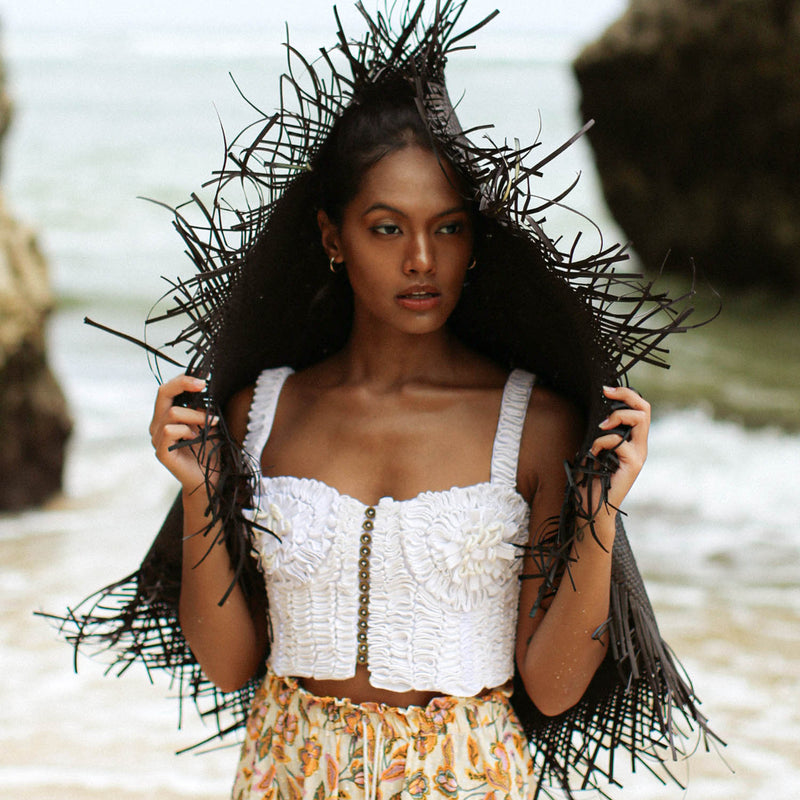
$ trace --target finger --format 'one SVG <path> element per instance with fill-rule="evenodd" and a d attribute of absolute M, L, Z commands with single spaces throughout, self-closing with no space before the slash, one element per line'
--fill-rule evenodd
<path fill-rule="evenodd" d="M 206 381 L 186 374 L 181 374 L 162 384 L 159 388 L 157 394 L 157 399 L 161 401 L 172 401 L 176 397 L 184 392 L 202 392 L 206 387 Z"/>
<path fill-rule="evenodd" d="M 621 434 L 627 439 L 631 439 L 644 446 L 649 433 L 651 411 L 650 404 L 634 390 L 627 387 L 604 387 L 604 393 L 610 402 L 609 416 L 599 424 L 599 428 L 608 432 Z"/>
<path fill-rule="evenodd" d="M 219 418 L 210 414 L 204 409 L 196 409 L 173 405 L 168 408 L 163 417 L 164 424 L 178 423 L 182 423 L 203 428 L 216 426 L 219 422 Z"/>
<path fill-rule="evenodd" d="M 649 418 L 645 411 L 633 409 L 626 408 L 613 411 L 609 416 L 598 425 L 599 429 L 607 431 L 622 426 L 626 426 L 632 429 L 638 426 L 646 428 L 649 424 Z"/>
<path fill-rule="evenodd" d="M 156 438 L 154 442 L 155 452 L 160 459 L 170 451 L 173 445 L 182 441 L 194 439 L 198 434 L 197 429 L 192 426 L 181 424 L 170 424 L 163 426 L 161 431 L 161 435 Z"/>
<path fill-rule="evenodd" d="M 609 434 L 597 437 L 593 442 L 589 451 L 591 455 L 597 457 L 601 452 L 619 450 L 626 442 L 623 436 L 617 433 Z"/>
<path fill-rule="evenodd" d="M 647 457 L 647 449 L 629 441 L 622 441 L 618 435 L 602 437 L 593 443 L 592 451 L 596 445 L 600 448 L 594 453 L 595 457 L 602 458 L 605 452 L 605 458 L 613 458 L 618 466 L 623 466 L 633 469 L 637 474 L 641 469 Z"/>
<path fill-rule="evenodd" d="M 159 418 L 163 416 L 169 408 L 173 406 L 175 398 L 185 392 L 202 392 L 206 386 L 206 382 L 201 379 L 182 374 L 162 384 L 159 388 L 156 397 L 151 425 L 151 436 L 153 432 L 153 426 Z"/>
<path fill-rule="evenodd" d="M 158 448 L 160 442 L 171 428 L 180 425 L 191 430 L 190 439 L 196 439 L 199 435 L 208 436 L 213 432 L 219 421 L 218 417 L 207 416 L 205 412 L 173 405 L 167 411 L 163 419 L 153 423 L 151 433 L 151 442 L 154 448 Z"/>
<path fill-rule="evenodd" d="M 620 387 L 604 387 L 603 392 L 606 397 L 613 400 L 621 401 L 631 408 L 644 411 L 649 415 L 650 411 L 650 404 L 637 392 L 629 387 L 618 386 Z"/>

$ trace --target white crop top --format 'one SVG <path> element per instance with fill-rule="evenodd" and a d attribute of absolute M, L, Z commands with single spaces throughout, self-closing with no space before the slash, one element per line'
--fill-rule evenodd
<path fill-rule="evenodd" d="M 258 478 L 251 518 L 280 537 L 254 529 L 255 553 L 266 580 L 271 638 L 270 666 L 276 674 L 321 679 L 353 678 L 357 663 L 367 664 L 372 686 L 398 692 L 418 689 L 466 697 L 505 683 L 513 676 L 519 581 L 524 544 L 528 541 L 529 506 L 515 487 L 521 433 L 533 381 L 532 374 L 515 369 L 506 382 L 493 450 L 489 482 L 425 493 L 401 502 L 386 496 L 370 507 L 318 480 L 287 476 Z M 258 462 L 269 437 L 281 388 L 291 368 L 264 370 L 257 382 L 243 448 Z"/>

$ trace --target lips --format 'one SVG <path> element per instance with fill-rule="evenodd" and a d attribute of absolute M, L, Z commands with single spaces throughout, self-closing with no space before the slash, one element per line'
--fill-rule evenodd
<path fill-rule="evenodd" d="M 396 296 L 396 302 L 403 308 L 409 311 L 416 312 L 424 312 L 436 309 L 441 304 L 441 293 L 435 286 L 429 285 L 415 285 L 408 288 Z"/>
<path fill-rule="evenodd" d="M 415 285 L 398 294 L 398 298 L 405 299 L 413 299 L 422 300 L 440 296 L 440 292 L 435 286 L 429 285 Z"/>

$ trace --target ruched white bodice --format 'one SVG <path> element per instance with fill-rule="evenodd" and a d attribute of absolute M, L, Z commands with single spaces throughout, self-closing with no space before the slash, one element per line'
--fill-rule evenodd
<path fill-rule="evenodd" d="M 393 691 L 424 690 L 466 697 L 506 682 L 512 675 L 522 549 L 528 538 L 529 505 L 515 489 L 519 442 L 534 376 L 519 370 L 512 372 L 505 387 L 488 482 L 422 494 L 401 502 L 385 496 L 373 508 L 317 480 L 286 476 L 260 477 L 254 494 L 255 520 L 277 536 L 254 529 L 256 555 L 266 578 L 272 644 L 269 664 L 277 674 L 322 679 L 345 679 L 354 676 L 356 664 L 368 662 L 371 685 Z M 291 372 L 289 368 L 263 371 L 257 382 L 244 449 L 258 461 L 269 436 L 281 387 Z"/>

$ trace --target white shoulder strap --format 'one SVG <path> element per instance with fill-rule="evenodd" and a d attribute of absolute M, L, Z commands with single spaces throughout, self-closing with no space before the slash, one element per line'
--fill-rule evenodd
<path fill-rule="evenodd" d="M 247 431 L 243 444 L 243 449 L 254 461 L 256 466 L 260 466 L 261 455 L 271 432 L 279 396 L 284 383 L 293 372 L 292 368 L 287 367 L 263 370 L 257 379 L 248 418 Z"/>
<path fill-rule="evenodd" d="M 491 481 L 515 488 L 522 431 L 535 378 L 533 374 L 517 368 L 509 374 L 504 390 L 493 449 L 491 469 Z"/>

